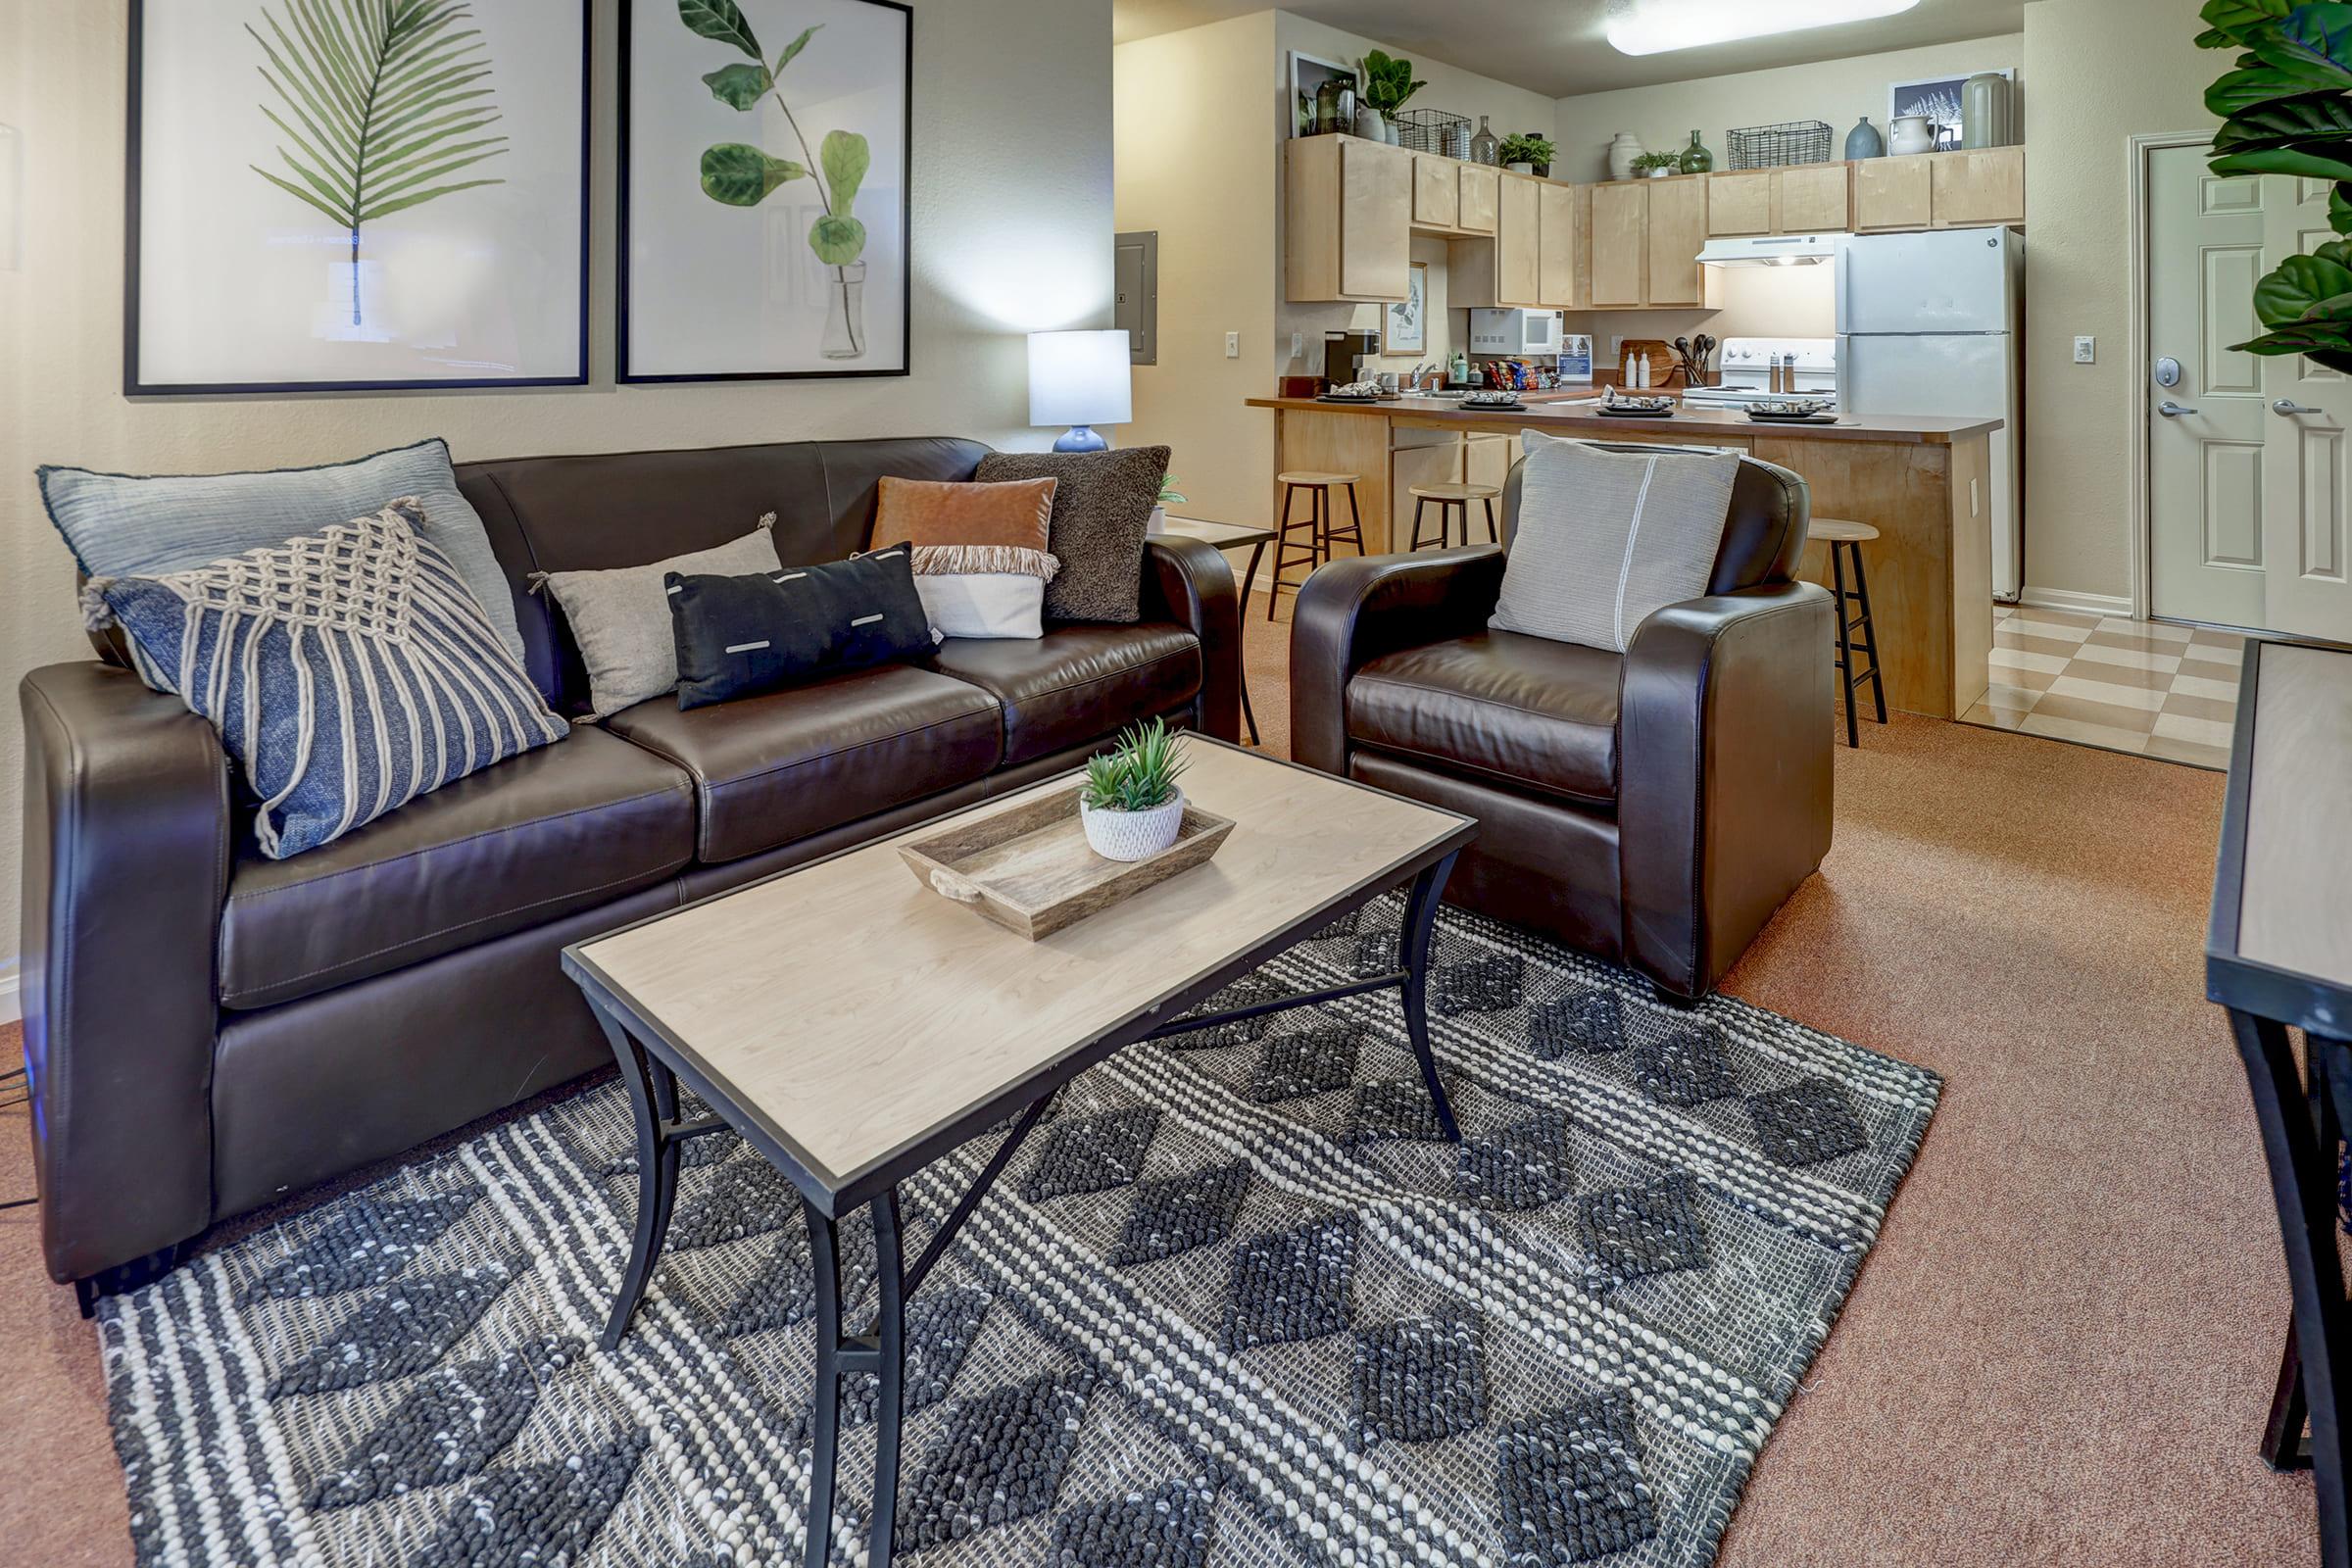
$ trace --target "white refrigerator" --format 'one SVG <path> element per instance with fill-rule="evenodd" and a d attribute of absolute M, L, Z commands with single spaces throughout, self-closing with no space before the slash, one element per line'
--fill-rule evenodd
<path fill-rule="evenodd" d="M 1836 257 L 1836 325 L 1838 338 L 1838 395 L 1842 411 L 1849 414 L 2001 419 L 2003 425 L 1990 437 L 1990 534 L 1993 594 L 2015 601 L 2022 583 L 2022 491 L 2019 462 L 2019 344 L 2022 333 L 2023 236 L 2005 227 L 1841 237 Z"/>

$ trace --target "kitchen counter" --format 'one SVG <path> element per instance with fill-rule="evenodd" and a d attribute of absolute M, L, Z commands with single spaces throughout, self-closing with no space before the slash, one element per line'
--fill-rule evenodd
<path fill-rule="evenodd" d="M 1518 432 L 1528 429 L 1612 442 L 1731 447 L 1792 470 L 1808 481 L 1813 514 L 1871 523 L 1883 537 L 1862 547 L 1887 703 L 1896 710 L 1949 719 L 1968 710 L 1987 689 L 1992 634 L 1990 561 L 1990 437 L 2000 420 L 1841 416 L 1837 424 L 1759 424 L 1736 410 L 1689 409 L 1663 419 L 1603 416 L 1572 395 L 1511 413 L 1465 410 L 1454 400 L 1412 396 L 1376 404 L 1328 404 L 1309 398 L 1252 398 L 1247 405 L 1270 411 L 1278 424 L 1276 468 L 1352 472 L 1369 551 L 1402 552 L 1413 536 L 1413 486 L 1463 481 L 1500 486 L 1518 456 Z M 1826 586 L 1831 578 L 1826 545 L 1807 547 L 1799 573 Z M 1284 496 L 1275 481 L 1270 515 L 1281 518 Z"/>
<path fill-rule="evenodd" d="M 1580 400 L 1594 393 L 1531 392 L 1528 408 L 1516 413 L 1496 413 L 1463 408 L 1457 400 L 1408 396 L 1377 404 L 1334 404 L 1308 398 L 1260 398 L 1247 400 L 1250 407 L 1348 416 L 1439 420 L 1464 427 L 1513 431 L 1526 428 L 1578 433 L 1608 432 L 1611 439 L 1626 431 L 1738 432 L 1750 437 L 1798 440 L 1836 440 L 1947 445 L 1970 437 L 1990 435 L 2001 420 L 1963 420 L 1886 416 L 1870 416 L 1840 415 L 1836 424 L 1789 424 L 1752 421 L 1739 411 L 1702 408 L 1679 409 L 1670 418 L 1645 418 L 1604 415 Z"/>

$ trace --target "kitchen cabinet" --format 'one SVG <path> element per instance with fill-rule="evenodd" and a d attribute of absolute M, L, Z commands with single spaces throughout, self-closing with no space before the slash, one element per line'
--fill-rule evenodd
<path fill-rule="evenodd" d="M 1576 305 L 1577 247 L 1576 195 L 1574 187 L 1508 173 L 1499 176 L 1494 238 L 1465 235 L 1453 240 L 1448 249 L 1448 303 L 1456 308 L 1570 309 Z"/>
<path fill-rule="evenodd" d="M 2006 147 L 1925 155 L 1930 167 L 1932 223 L 1935 227 L 2021 224 L 2025 221 L 2024 156 L 2022 147 Z"/>
<path fill-rule="evenodd" d="M 1936 155 L 1914 155 L 1858 161 L 1853 167 L 1853 228 L 1860 233 L 1924 229 L 1932 225 L 1930 159 Z"/>
<path fill-rule="evenodd" d="M 1409 282 L 1410 219 L 1414 171 L 1412 153 L 1350 136 L 1334 135 L 1293 139 L 1285 144 L 1286 293 L 1291 302 L 1403 301 Z"/>
<path fill-rule="evenodd" d="M 1460 214 L 1460 161 L 1440 155 L 1416 154 L 1413 158 L 1413 185 L 1411 222 L 1416 225 L 1451 229 L 1458 226 Z"/>
<path fill-rule="evenodd" d="M 1549 309 L 1571 309 L 1577 304 L 1576 289 L 1577 260 L 1575 193 L 1571 187 L 1546 181 L 1538 184 L 1538 299 L 1541 306 Z"/>
<path fill-rule="evenodd" d="M 1695 259 L 1707 239 L 1707 176 L 1686 175 L 1649 180 L 1646 243 L 1647 292 L 1645 303 L 1653 307 L 1701 305 L 1705 296 L 1705 277 Z"/>
<path fill-rule="evenodd" d="M 1540 184 L 1528 177 L 1504 176 L 1500 182 L 1495 244 L 1496 267 L 1495 289 L 1498 305 L 1532 309 L 1540 305 L 1541 255 Z"/>
<path fill-rule="evenodd" d="M 1597 184 L 1592 187 L 1588 278 L 1579 309 L 1711 309 L 1716 306 L 1714 275 L 1695 262 L 1708 237 L 1708 175 L 1693 175 Z"/>
<path fill-rule="evenodd" d="M 1774 217 L 1776 171 L 1758 170 L 1711 174 L 1708 178 L 1708 234 L 1715 237 L 1752 237 L 1777 233 Z"/>
<path fill-rule="evenodd" d="M 1457 162 L 1459 214 L 1459 227 L 1473 233 L 1492 234 L 1496 233 L 1501 172 L 1491 167 Z"/>
<path fill-rule="evenodd" d="M 1843 232 L 1850 226 L 1850 167 L 1842 162 L 1779 169 L 1772 172 L 1773 207 L 1773 232 L 1780 234 L 1814 234 Z M 1716 197 L 1710 190 L 1710 208 Z"/>
<path fill-rule="evenodd" d="M 1650 180 L 1597 184 L 1592 191 L 1591 250 L 1589 303 L 1592 309 L 1638 308 L 1647 304 L 1649 190 Z"/>

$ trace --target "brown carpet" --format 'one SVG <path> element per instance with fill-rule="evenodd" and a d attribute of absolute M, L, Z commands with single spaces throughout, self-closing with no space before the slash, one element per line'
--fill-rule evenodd
<path fill-rule="evenodd" d="M 2301 1564 L 2316 1561 L 2309 1479 L 2272 1475 L 2255 1454 L 2285 1317 L 2283 1266 L 2242 1077 L 2217 1012 L 2201 1000 L 2200 948 L 2223 779 L 2185 767 L 1977 728 L 1902 719 L 1839 753 L 1838 844 L 1829 861 L 1778 916 L 1726 985 L 1743 999 L 1946 1074 L 1943 1103 L 1836 1332 L 1767 1448 L 1722 1551 L 1731 1567 Z M 0 1212 L 0 1558 L 60 1567 L 129 1562 L 124 1494 L 109 1444 L 96 1338 L 40 1269 L 32 1210 Z M 1262 731 L 1278 747 L 1287 735 L 1282 634 L 1251 619 L 1248 660 Z M 0 1199 L 30 1190 L 23 1110 L 0 1115 Z"/>

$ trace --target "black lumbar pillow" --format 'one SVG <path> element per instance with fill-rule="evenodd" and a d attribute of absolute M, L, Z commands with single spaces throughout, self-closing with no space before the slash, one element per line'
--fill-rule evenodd
<path fill-rule="evenodd" d="M 839 562 L 745 576 L 667 573 L 666 581 L 679 670 L 678 697 L 681 709 L 697 708 L 934 652 L 936 641 L 914 585 L 910 549 L 903 544 Z"/>

